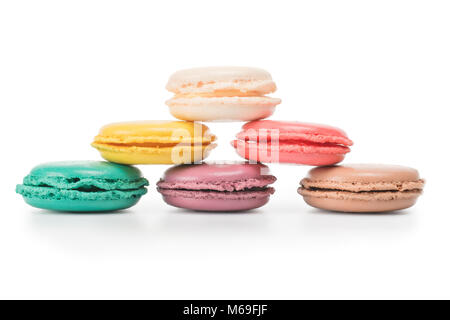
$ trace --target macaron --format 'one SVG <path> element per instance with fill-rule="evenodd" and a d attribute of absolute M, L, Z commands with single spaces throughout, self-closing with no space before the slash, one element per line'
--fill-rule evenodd
<path fill-rule="evenodd" d="M 207 67 L 182 70 L 175 73 L 170 77 L 166 87 L 168 91 L 175 93 L 174 97 L 166 102 L 172 115 L 180 120 L 199 121 L 248 121 L 266 118 L 273 114 L 276 105 L 281 103 L 281 99 L 265 96 L 276 90 L 276 86 L 270 74 L 266 71 L 258 68 L 240 67 Z"/>
<path fill-rule="evenodd" d="M 349 152 L 349 148 L 353 143 L 341 129 L 325 125 L 296 122 L 264 120 L 248 122 L 244 125 L 241 132 L 237 134 L 237 140 L 232 141 L 232 145 L 236 150 L 239 155 L 246 159 L 254 161 L 264 162 L 287 163 L 319 166 L 335 164 L 341 162 L 344 158 L 345 154 Z"/>
<path fill-rule="evenodd" d="M 276 178 L 270 174 L 268 167 L 262 164 L 235 163 L 221 164 L 210 164 L 204 163 L 195 165 L 180 165 L 169 168 L 157 184 L 157 189 L 162 195 L 165 202 L 170 205 L 182 208 L 201 211 L 222 211 L 226 212 L 250 210 L 263 206 L 269 201 L 270 195 L 274 193 L 274 189 L 268 186 L 275 182 Z"/>
<path fill-rule="evenodd" d="M 129 122 L 115 123 L 104 126 L 99 133 L 94 139 L 92 146 L 99 150 L 103 158 L 109 161 L 122 164 L 168 164 L 191 163 L 203 160 L 216 145 L 212 143 L 217 138 L 211 134 L 208 127 L 203 124 L 183 121 L 138 121 L 136 122 Z"/>
<path fill-rule="evenodd" d="M 334 211 L 347 212 L 381 212 L 399 210 L 413 206 L 424 188 L 424 180 L 420 178 L 418 171 L 412 168 L 402 166 L 365 164 L 355 164 L 338 166 L 320 167 L 310 170 L 308 176 L 301 181 L 301 187 L 297 190 L 307 204 L 317 208 Z"/>
<path fill-rule="evenodd" d="M 34 207 L 51 210 L 74 212 L 89 212 L 112 211 L 128 208 L 136 204 L 147 191 L 145 187 L 149 184 L 137 168 L 100 161 L 71 161 L 69 162 L 53 162 L 39 165 L 33 168 L 29 174 L 25 177 L 22 184 L 17 185 L 16 192 L 24 197 L 25 202 Z"/>

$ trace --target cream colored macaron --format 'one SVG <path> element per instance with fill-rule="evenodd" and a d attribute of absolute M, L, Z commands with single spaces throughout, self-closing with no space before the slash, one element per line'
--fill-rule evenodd
<path fill-rule="evenodd" d="M 168 91 L 175 93 L 174 97 L 166 102 L 170 109 L 171 114 L 178 119 L 192 121 L 248 121 L 266 118 L 273 114 L 276 105 L 281 104 L 281 99 L 265 96 L 276 90 L 276 86 L 270 74 L 266 71 L 258 68 L 238 67 L 206 67 L 182 70 L 175 73 L 171 76 L 166 87 Z"/>

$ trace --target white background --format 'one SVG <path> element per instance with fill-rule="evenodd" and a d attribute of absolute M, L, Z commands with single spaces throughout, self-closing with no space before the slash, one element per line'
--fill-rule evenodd
<path fill-rule="evenodd" d="M 450 298 L 450 282 L 448 184 L 448 110 L 450 103 L 450 3 L 446 1 L 155 1 L 14 1 L 0 1 L 0 78 L 1 146 L 0 298 L 389 298 Z M 49 212 L 28 207 L 13 189 L 34 165 L 51 160 L 101 159 L 90 143 L 102 125 L 117 121 L 151 119 L 172 119 L 164 102 L 171 96 L 164 88 L 169 75 L 179 69 L 214 65 L 236 65 L 262 67 L 271 73 L 279 89 L 272 96 L 283 98 L 272 119 L 305 121 L 333 125 L 344 129 L 355 144 L 345 161 L 403 164 L 417 168 L 428 183 L 415 208 L 392 214 L 343 214 L 322 212 L 307 206 L 295 190 L 309 166 L 271 165 L 272 173 L 278 177 L 276 192 L 267 206 L 249 213 L 233 214 L 191 213 L 165 205 L 154 186 L 167 166 L 140 166 L 151 184 L 148 194 L 132 209 L 116 214 L 65 214 Z M 219 145 L 209 160 L 239 159 L 229 144 L 243 123 L 209 123 L 210 130 L 219 136 Z"/>

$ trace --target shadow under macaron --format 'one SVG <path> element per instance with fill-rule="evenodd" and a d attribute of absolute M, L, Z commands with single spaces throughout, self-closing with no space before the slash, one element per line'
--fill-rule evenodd
<path fill-rule="evenodd" d="M 217 211 L 209 210 L 211 211 L 205 210 L 196 210 L 181 208 L 174 208 L 169 210 L 169 214 L 173 214 L 206 215 L 224 216 L 243 215 L 253 215 L 262 214 L 262 210 L 258 210 L 258 208 L 248 210 L 236 211 Z"/>
<path fill-rule="evenodd" d="M 37 208 L 31 212 L 34 214 L 53 215 L 87 215 L 85 216 L 94 215 L 118 215 L 131 214 L 136 213 L 132 210 L 126 209 L 113 210 L 107 211 L 62 211 L 43 209 L 39 209 Z"/>
<path fill-rule="evenodd" d="M 379 216 L 401 215 L 405 215 L 409 214 L 412 210 L 406 209 L 402 209 L 389 211 L 377 212 L 365 212 L 335 211 L 316 208 L 309 208 L 306 211 L 307 214 L 311 214 L 332 215 L 342 215 L 351 216 L 349 215 L 358 216 L 376 216 L 381 215 Z"/>

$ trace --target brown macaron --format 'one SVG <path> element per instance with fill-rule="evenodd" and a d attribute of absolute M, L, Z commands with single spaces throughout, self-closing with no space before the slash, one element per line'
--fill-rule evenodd
<path fill-rule="evenodd" d="M 420 178 L 417 170 L 405 166 L 370 164 L 356 164 L 339 166 L 317 167 L 311 170 L 306 178 L 301 181 L 301 187 L 297 190 L 303 197 L 306 203 L 314 207 L 331 211 L 348 212 L 381 212 L 399 210 L 413 206 L 422 192 L 424 185 L 424 180 Z"/>

